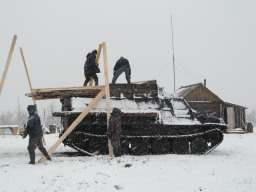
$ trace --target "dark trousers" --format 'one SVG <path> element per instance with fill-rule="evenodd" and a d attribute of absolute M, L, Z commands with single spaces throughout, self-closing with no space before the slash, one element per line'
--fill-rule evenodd
<path fill-rule="evenodd" d="M 30 161 L 34 163 L 35 161 L 35 150 L 37 146 L 38 148 L 43 154 L 46 158 L 49 158 L 48 152 L 46 150 L 43 146 L 42 137 L 37 137 L 33 138 L 29 138 L 29 143 L 27 148 L 29 153 L 30 159 Z"/>
<path fill-rule="evenodd" d="M 120 140 L 116 140 L 118 141 L 111 141 L 112 146 L 113 148 L 114 156 L 117 157 L 121 157 L 121 147 Z"/>
<path fill-rule="evenodd" d="M 92 77 L 94 79 L 95 85 L 98 85 L 98 79 L 97 74 L 93 74 L 95 75 L 85 76 L 85 78 L 86 78 L 83 86 L 87 86 L 88 82 L 90 82 L 90 78 Z"/>
<path fill-rule="evenodd" d="M 125 67 L 118 69 L 115 73 L 112 80 L 112 84 L 115 84 L 116 81 L 120 75 L 124 72 L 125 72 L 126 78 L 128 84 L 131 84 L 130 79 L 130 69 L 126 67 Z"/>

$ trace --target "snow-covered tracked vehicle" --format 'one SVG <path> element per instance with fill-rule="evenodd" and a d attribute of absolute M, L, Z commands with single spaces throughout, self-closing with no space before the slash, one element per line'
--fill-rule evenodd
<path fill-rule="evenodd" d="M 143 155 L 150 154 L 165 154 L 169 153 L 184 154 L 204 154 L 208 153 L 217 147 L 223 141 L 223 133 L 227 129 L 227 125 L 220 119 L 203 117 L 191 109 L 185 100 L 181 98 L 177 98 L 165 93 L 157 86 L 156 81 L 148 81 L 148 82 L 137 84 L 110 84 L 110 88 L 111 108 L 117 107 L 121 109 L 122 131 L 121 146 L 123 154 Z M 108 154 L 108 149 L 106 134 L 107 130 L 106 102 L 103 98 L 77 126 L 63 142 L 65 144 L 79 151 L 97 154 Z M 61 95 L 62 111 L 53 113 L 54 116 L 61 117 L 64 129 L 69 127 L 98 93 L 96 89 L 92 89 L 85 92 L 67 92 Z"/>

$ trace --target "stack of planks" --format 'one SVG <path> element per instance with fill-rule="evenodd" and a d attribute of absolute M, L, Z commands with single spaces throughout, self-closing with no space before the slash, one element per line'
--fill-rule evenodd
<path fill-rule="evenodd" d="M 90 86 L 86 87 L 82 86 L 84 87 L 79 87 L 57 88 L 32 89 L 32 93 L 30 93 L 24 94 L 29 97 L 33 97 L 35 100 L 58 99 L 76 97 L 92 98 L 96 97 L 99 92 L 105 87 L 103 86 Z M 129 84 L 110 84 L 110 97 L 121 98 L 133 99 L 138 98 L 156 98 L 158 95 L 158 88 L 156 82 L 157 81 L 146 81 L 144 82 L 139 84 L 135 83 Z"/>

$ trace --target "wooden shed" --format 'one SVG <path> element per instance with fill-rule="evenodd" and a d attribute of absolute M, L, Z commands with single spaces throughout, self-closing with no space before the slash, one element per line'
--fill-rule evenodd
<path fill-rule="evenodd" d="M 204 84 L 200 83 L 196 84 L 194 84 L 180 87 L 177 91 L 174 92 L 173 96 L 183 97 L 193 109 L 202 114 L 207 115 L 213 116 L 218 118 L 222 118 L 229 127 L 229 130 L 232 130 L 236 128 L 240 128 L 245 129 L 245 111 L 246 107 L 241 106 L 225 102 L 221 99 L 215 94 L 207 88 Z"/>

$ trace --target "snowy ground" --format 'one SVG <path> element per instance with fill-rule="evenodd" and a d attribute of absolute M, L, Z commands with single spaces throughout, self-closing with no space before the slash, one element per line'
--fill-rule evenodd
<path fill-rule="evenodd" d="M 177 155 L 133 156 L 123 156 L 120 158 L 112 159 L 108 156 L 84 157 L 83 156 L 71 157 L 65 156 L 64 152 L 72 152 L 73 150 L 62 145 L 57 150 L 52 157 L 54 161 L 32 165 L 28 165 L 29 158 L 26 147 L 27 147 L 28 137 L 24 140 L 19 136 L 0 136 L 0 192 L 41 192 L 46 191 L 77 192 L 75 191 L 88 192 L 100 192 L 104 191 L 109 192 L 117 191 L 128 192 L 152 192 L 150 191 L 165 192 L 169 191 L 176 192 L 194 192 L 198 191 L 233 192 L 256 192 L 256 133 L 239 135 L 235 134 L 225 135 L 224 140 L 213 152 L 208 155 Z M 47 149 L 58 139 L 58 135 L 46 135 Z M 37 148 L 36 159 L 39 160 L 41 155 Z"/>

